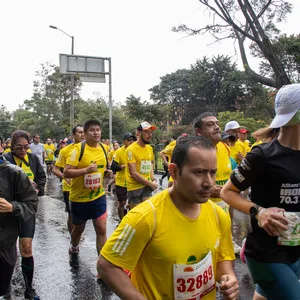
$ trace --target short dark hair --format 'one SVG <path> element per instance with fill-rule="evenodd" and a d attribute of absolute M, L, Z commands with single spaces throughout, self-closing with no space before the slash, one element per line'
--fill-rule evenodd
<path fill-rule="evenodd" d="M 90 119 L 92 120 L 87 120 L 84 124 L 83 126 L 84 132 L 88 132 L 87 131 L 90 126 L 97 125 L 101 128 L 101 125 L 99 121 L 94 119 Z"/>
<path fill-rule="evenodd" d="M 12 133 L 12 138 L 11 136 L 12 141 L 11 142 L 12 146 L 15 145 L 18 138 L 24 138 L 26 139 L 28 143 L 30 143 L 30 139 L 29 134 L 27 131 L 21 130 L 17 130 Z"/>
<path fill-rule="evenodd" d="M 73 126 L 72 133 L 73 134 L 75 135 L 78 127 L 83 127 L 83 126 L 79 124 L 77 125 L 74 127 Z"/>
<path fill-rule="evenodd" d="M 205 113 L 201 113 L 198 117 L 196 117 L 193 122 L 193 127 L 196 128 L 200 128 L 200 129 L 202 128 L 203 120 L 204 119 L 208 117 L 212 117 L 210 116 L 216 117 L 216 114 L 212 112 L 203 112 Z"/>
<path fill-rule="evenodd" d="M 201 136 L 188 136 L 186 137 L 181 137 L 181 138 L 177 140 L 176 145 L 173 151 L 171 162 L 172 163 L 176 164 L 179 169 L 179 174 L 181 174 L 182 169 L 185 163 L 186 164 L 188 160 L 188 155 L 189 149 L 193 147 L 210 150 L 214 150 L 215 148 L 211 142 L 205 138 Z"/>

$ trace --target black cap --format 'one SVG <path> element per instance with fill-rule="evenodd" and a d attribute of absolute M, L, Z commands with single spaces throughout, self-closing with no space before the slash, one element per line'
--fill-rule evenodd
<path fill-rule="evenodd" d="M 221 139 L 222 141 L 228 138 L 233 141 L 234 139 L 235 141 L 235 137 L 231 135 L 230 135 L 225 131 L 224 130 L 221 134 Z"/>
<path fill-rule="evenodd" d="M 128 132 L 124 134 L 123 139 L 124 140 L 129 139 L 127 138 L 132 138 L 135 142 L 137 140 L 135 136 L 136 135 L 131 134 L 133 133 Z"/>

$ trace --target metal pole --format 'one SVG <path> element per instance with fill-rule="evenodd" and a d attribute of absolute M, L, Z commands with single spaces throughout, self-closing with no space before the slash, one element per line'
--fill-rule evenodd
<path fill-rule="evenodd" d="M 111 62 L 111 58 L 108 58 L 109 66 L 109 137 L 111 144 L 112 142 L 112 77 Z"/>
<path fill-rule="evenodd" d="M 70 109 L 70 131 L 71 133 L 73 126 L 74 128 L 74 76 L 75 75 L 71 74 L 71 92 Z M 71 48 L 71 53 L 73 56 L 74 52 L 74 36 L 71 36 L 72 41 Z"/>

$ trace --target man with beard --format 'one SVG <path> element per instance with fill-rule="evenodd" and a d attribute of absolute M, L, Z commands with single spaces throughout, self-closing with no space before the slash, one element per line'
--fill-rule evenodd
<path fill-rule="evenodd" d="M 126 168 L 125 173 L 127 185 L 127 192 L 129 205 L 130 209 L 152 196 L 152 192 L 157 189 L 158 185 L 154 176 L 153 168 L 154 160 L 154 155 L 152 147 L 149 145 L 152 137 L 153 131 L 156 130 L 156 126 L 151 125 L 147 122 L 143 122 L 138 126 L 137 131 L 138 139 L 126 149 L 125 156 Z"/>

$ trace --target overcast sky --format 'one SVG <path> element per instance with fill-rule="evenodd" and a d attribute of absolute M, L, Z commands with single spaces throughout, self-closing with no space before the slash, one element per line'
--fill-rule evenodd
<path fill-rule="evenodd" d="M 136 0 L 88 0 L 84 1 L 74 0 L 54 0 L 50 1 L 36 0 L 1 1 L 0 5 L 1 11 L 0 26 L 1 30 L 1 45 L 0 49 L 1 63 L 0 81 L 1 85 L 1 97 L 0 104 L 4 104 L 11 111 L 17 108 L 26 99 L 31 98 L 36 71 L 40 69 L 40 64 L 47 62 L 59 65 L 59 53 L 71 53 L 71 39 L 60 31 L 49 28 L 49 24 L 56 26 L 75 38 L 75 54 L 105 57 L 112 57 L 112 95 L 115 102 L 122 102 L 131 94 L 146 100 L 150 99 L 148 89 L 160 83 L 160 77 L 175 71 L 180 68 L 187 68 L 205 55 L 210 58 L 214 55 L 222 54 L 232 56 L 234 61 L 240 62 L 234 51 L 232 41 L 219 44 L 212 44 L 213 40 L 208 35 L 185 38 L 182 34 L 172 32 L 171 28 L 182 23 L 198 28 L 206 24 L 209 15 L 197 0 L 154 0 L 150 1 Z M 104 97 L 108 97 L 108 83 L 84 83 L 81 93 L 82 99 L 95 98 L 94 92 L 100 92 Z M 299 0 L 292 0 L 294 7 L 293 14 L 288 17 L 287 23 L 281 26 L 282 31 L 288 33 L 299 33 L 299 15 L 300 7 Z"/>

